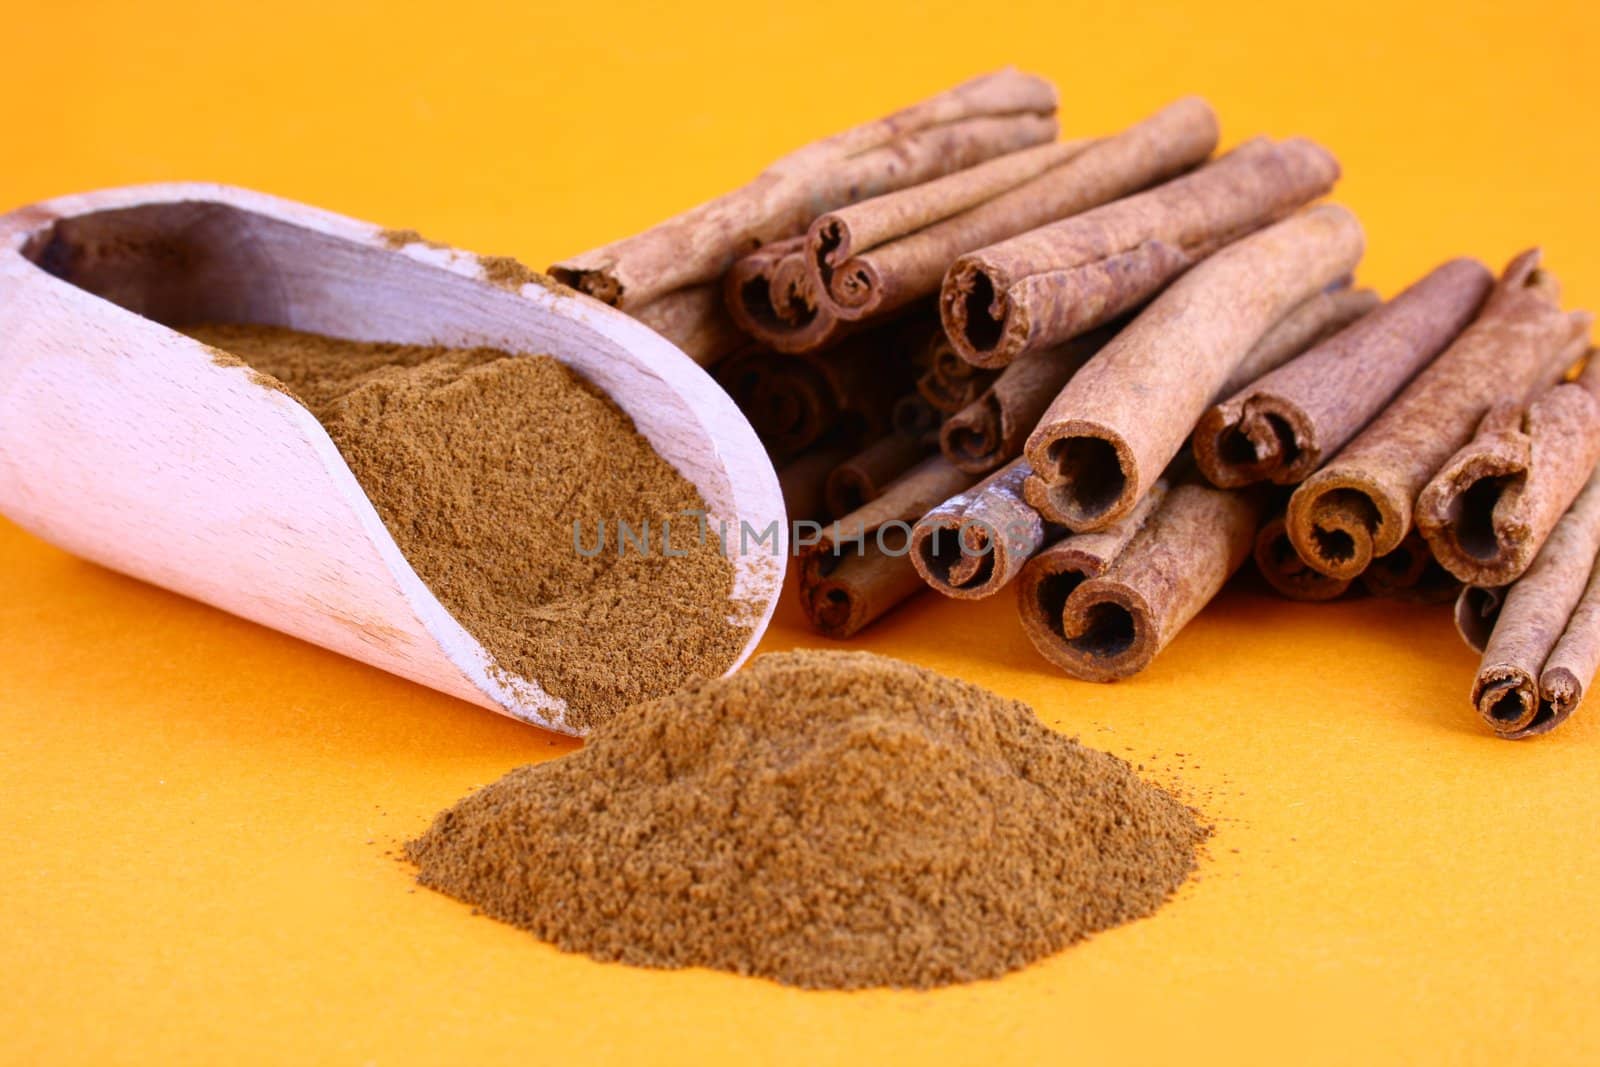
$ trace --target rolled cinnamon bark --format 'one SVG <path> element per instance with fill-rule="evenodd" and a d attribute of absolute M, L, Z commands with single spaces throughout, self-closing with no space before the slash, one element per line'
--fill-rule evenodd
<path fill-rule="evenodd" d="M 917 383 L 917 393 L 936 411 L 942 414 L 950 414 L 961 410 L 974 401 L 986 390 L 990 382 L 988 378 L 969 377 L 961 379 L 948 379 L 940 375 L 937 370 L 930 368 L 919 377 Z"/>
<path fill-rule="evenodd" d="M 1251 553 L 1266 497 L 1258 491 L 1224 491 L 1198 481 L 1175 486 L 1102 575 L 1082 581 L 1061 602 L 1058 630 L 1041 633 L 1034 624 L 1026 627 L 1040 651 L 1073 677 L 1093 681 L 1112 681 L 1127 678 L 1145 669 L 1192 617 L 1210 600 Z M 1056 546 L 1070 544 L 1075 538 L 1066 538 Z"/>
<path fill-rule="evenodd" d="M 926 354 L 927 368 L 918 382 L 918 392 L 937 411 L 948 414 L 960 411 L 975 400 L 994 382 L 1000 372 L 981 369 L 968 363 L 957 355 L 941 328 L 935 331 Z"/>
<path fill-rule="evenodd" d="M 1249 384 L 1204 412 L 1196 428 L 1194 442 L 1197 466 L 1212 483 L 1226 489 L 1268 480 L 1280 485 L 1296 485 L 1332 456 L 1381 410 L 1401 388 L 1460 334 L 1477 314 L 1494 281 L 1488 269 L 1472 259 L 1458 259 L 1442 265 L 1377 310 L 1291 362 Z"/>
<path fill-rule="evenodd" d="M 1351 271 L 1364 250 L 1362 229 L 1350 211 L 1336 205 L 1320 205 L 1241 240 L 1195 268 L 1168 289 L 1070 379 L 1028 439 L 1025 453 L 1035 473 L 1025 485 L 1028 500 L 1047 518 L 1077 532 L 1099 528 L 1125 516 L 1184 444 L 1195 422 L 1236 367 L 1269 330 L 1294 307 Z"/>
<path fill-rule="evenodd" d="M 1123 132 L 1097 141 L 1080 141 L 1025 150 L 952 175 L 820 215 L 808 232 L 808 264 L 839 315 L 853 319 L 882 314 L 938 291 L 945 271 L 956 257 L 1125 196 L 1182 173 L 1203 162 L 1218 144 L 1218 122 L 1208 103 L 1193 97 L 1178 101 Z"/>
<path fill-rule="evenodd" d="M 1307 567 L 1297 554 L 1288 538 L 1283 515 L 1279 513 L 1265 522 L 1257 533 L 1254 544 L 1253 557 L 1259 573 L 1276 592 L 1288 599 L 1311 602 L 1332 600 L 1346 593 L 1351 586 L 1351 581 L 1330 578 Z"/>
<path fill-rule="evenodd" d="M 1111 323 L 1064 345 L 1023 356 L 1002 370 L 992 390 L 946 421 L 941 429 L 941 450 L 956 466 L 983 474 L 1021 453 L 1025 440 L 1073 373 L 1117 332 L 1118 323 Z M 1316 293 L 1286 314 L 1247 353 L 1218 392 L 1225 395 L 1290 360 L 1327 335 L 1336 332 L 1375 306 L 1378 298 L 1369 290 L 1338 289 Z"/>
<path fill-rule="evenodd" d="M 1569 714 L 1589 677 L 1583 674 L 1587 650 L 1594 637 L 1592 603 L 1579 613 L 1580 604 L 1587 600 L 1600 540 L 1600 473 L 1589 480 L 1523 577 L 1507 590 L 1487 641 L 1472 692 L 1472 701 L 1481 718 L 1501 737 L 1518 738 L 1550 730 Z M 1560 700 L 1544 701 L 1540 678 L 1550 670 L 1551 696 Z M 1553 655 L 1567 633 L 1574 635 L 1559 659 Z"/>
<path fill-rule="evenodd" d="M 1168 490 L 1168 481 L 1159 479 L 1132 513 L 1103 530 L 1066 536 L 1034 555 L 1022 568 L 1015 582 L 1018 616 L 1024 630 L 1039 654 L 1064 669 L 1071 661 L 1063 628 L 1063 609 L 1070 595 L 1085 581 L 1102 576 L 1165 500 Z"/>
<path fill-rule="evenodd" d="M 1337 333 L 1376 308 L 1382 301 L 1371 289 L 1354 289 L 1341 283 L 1336 287 L 1319 292 L 1298 305 L 1276 323 L 1238 364 L 1217 392 L 1219 398 L 1229 397 L 1264 375 L 1300 356 L 1313 346 Z"/>
<path fill-rule="evenodd" d="M 724 291 L 728 315 L 736 329 L 766 348 L 790 354 L 806 353 L 831 345 L 853 331 L 853 327 L 836 316 L 807 272 L 802 238 L 793 238 L 769 244 L 736 261 L 725 276 Z"/>
<path fill-rule="evenodd" d="M 779 159 L 746 185 L 641 232 L 553 265 L 549 274 L 594 297 L 639 317 L 649 305 L 681 290 L 719 283 L 734 261 L 760 245 L 802 234 L 816 215 L 845 204 L 937 178 L 997 156 L 1054 140 L 1056 92 L 1049 82 L 1010 69 L 977 78 L 893 114 L 814 143 Z M 707 302 L 706 315 L 722 314 Z M 710 353 L 691 353 L 702 359 L 714 359 Z M 684 324 L 686 335 L 698 332 Z"/>
<path fill-rule="evenodd" d="M 671 341 L 702 366 L 712 366 L 731 355 L 745 343 L 745 338 L 724 306 L 721 285 L 706 284 L 678 290 L 645 306 L 634 313 L 634 317 Z"/>
<path fill-rule="evenodd" d="M 1479 653 L 1483 652 L 1503 604 L 1506 590 L 1502 587 L 1487 587 L 1465 586 L 1460 591 L 1454 605 L 1454 620 L 1458 634 L 1472 650 Z"/>
<path fill-rule="evenodd" d="M 891 483 L 928 455 L 931 449 L 924 438 L 891 432 L 857 452 L 838 461 L 828 475 L 825 483 L 824 498 L 830 515 L 843 516 L 855 511 L 880 496 Z"/>
<path fill-rule="evenodd" d="M 747 345 L 717 364 L 713 372 L 715 380 L 728 393 L 740 410 L 750 417 L 753 406 L 753 399 L 763 380 L 768 376 L 774 357 L 772 353 Z"/>
<path fill-rule="evenodd" d="M 926 341 L 917 323 L 903 322 L 866 329 L 842 344 L 826 350 L 795 355 L 766 352 L 755 370 L 742 369 L 743 358 L 732 365 L 746 380 L 755 379 L 742 408 L 772 455 L 788 458 L 837 427 L 855 433 L 858 440 L 873 440 L 889 432 L 896 402 L 915 386 L 914 354 Z M 931 318 L 923 325 L 931 329 Z"/>
<path fill-rule="evenodd" d="M 1447 603 L 1457 599 L 1463 584 L 1439 564 L 1427 542 L 1413 529 L 1394 550 L 1374 560 L 1360 575 L 1360 581 L 1367 592 L 1376 597 L 1420 604 Z"/>
<path fill-rule="evenodd" d="M 1533 721 L 1519 736 L 1532 736 L 1550 731 L 1567 719 L 1581 702 L 1585 690 L 1593 680 L 1600 663 L 1600 570 L 1592 570 L 1583 595 L 1540 674 L 1540 708 Z"/>
<path fill-rule="evenodd" d="M 1587 316 L 1570 317 L 1560 312 L 1557 280 L 1538 267 L 1538 251 L 1529 251 L 1514 259 L 1493 289 L 1478 317 L 1328 464 L 1308 477 L 1292 495 L 1288 510 L 1289 534 L 1302 558 L 1320 572 L 1336 577 L 1354 577 L 1376 558 L 1394 550 L 1412 527 L 1413 508 L 1418 494 L 1449 457 L 1471 438 L 1478 421 L 1498 399 L 1522 397 L 1548 374 L 1554 358 L 1587 331 Z"/>
<path fill-rule="evenodd" d="M 758 375 L 743 410 L 770 453 L 777 457 L 790 457 L 817 441 L 837 425 L 844 412 L 843 394 L 849 387 L 832 381 L 816 366 L 807 362 L 774 356 L 771 361 Z"/>
<path fill-rule="evenodd" d="M 1022 497 L 1021 486 L 1029 471 L 1025 461 L 1018 459 L 990 475 L 978 484 L 933 508 L 914 525 L 911 536 L 911 558 L 918 573 L 936 591 L 957 599 L 979 599 L 994 595 L 1014 578 L 1046 541 L 1060 535 L 1060 529 L 1049 527 Z"/>
<path fill-rule="evenodd" d="M 1108 327 L 1052 348 L 1029 353 L 1004 368 L 990 386 L 970 404 L 945 420 L 940 429 L 940 448 L 955 466 L 976 474 L 988 473 L 1021 454 L 1026 440 L 1056 396 L 1075 373 L 1110 340 L 1112 333 Z"/>
<path fill-rule="evenodd" d="M 840 639 L 850 637 L 924 586 L 908 554 L 911 525 L 934 506 L 970 485 L 974 478 L 948 464 L 941 456 L 931 456 L 891 484 L 877 499 L 823 529 L 814 544 L 800 544 L 800 602 L 811 626 L 823 635 Z"/>
<path fill-rule="evenodd" d="M 1339 175 L 1338 164 L 1328 152 L 1311 142 L 1297 139 L 1277 144 L 1254 140 L 1187 176 L 960 257 L 950 267 L 941 286 L 940 308 L 946 331 L 963 357 L 981 366 L 1003 366 L 1025 353 L 1060 343 L 1143 303 L 1178 275 L 1223 246 L 1286 215 L 1329 190 Z"/>
<path fill-rule="evenodd" d="M 1588 479 L 1600 457 L 1600 362 L 1592 359 L 1577 382 L 1556 384 L 1527 404 L 1503 402 L 1491 409 L 1479 426 L 1476 436 L 1447 462 L 1422 491 L 1416 503 L 1416 524 L 1442 566 L 1462 581 L 1481 586 L 1507 585 L 1519 578 Z"/>
<path fill-rule="evenodd" d="M 826 498 L 826 485 L 831 472 L 853 454 L 852 444 L 847 437 L 837 436 L 814 445 L 776 470 L 786 512 L 791 522 L 799 520 L 818 520 L 840 512 L 831 512 Z"/>

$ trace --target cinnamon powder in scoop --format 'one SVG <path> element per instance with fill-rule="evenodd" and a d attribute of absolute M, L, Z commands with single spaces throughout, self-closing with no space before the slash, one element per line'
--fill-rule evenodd
<path fill-rule="evenodd" d="M 1046 729 L 1026 705 L 905 663 L 867 653 L 806 651 L 761 656 L 732 677 L 703 682 L 610 719 L 575 754 L 519 769 L 456 804 L 405 849 L 422 882 L 569 951 L 642 966 L 714 968 L 807 987 L 934 986 L 1002 975 L 1101 930 L 1153 913 L 1191 872 L 1205 831 L 1181 801 L 1138 778 L 1125 762 Z"/>
<path fill-rule="evenodd" d="M 188 333 L 277 381 L 321 421 L 416 573 L 463 627 L 489 651 L 499 668 L 568 701 L 565 725 L 581 733 L 631 703 L 675 690 L 691 680 L 720 675 L 748 640 L 749 628 L 730 620 L 733 571 L 714 537 L 699 538 L 695 520 L 680 513 L 706 507 L 698 489 L 656 453 L 621 410 L 604 394 L 550 356 L 514 356 L 502 351 L 356 342 L 260 325 L 193 326 Z M 652 531 L 649 552 L 617 551 L 616 520 Z M 592 552 L 602 520 L 608 536 L 603 550 L 589 558 L 575 549 L 574 522 L 581 522 L 583 548 Z M 683 557 L 663 555 L 658 544 L 662 520 L 672 520 L 672 549 Z"/>

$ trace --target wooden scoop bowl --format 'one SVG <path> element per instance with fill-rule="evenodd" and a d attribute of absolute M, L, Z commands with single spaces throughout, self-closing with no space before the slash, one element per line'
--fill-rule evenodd
<path fill-rule="evenodd" d="M 508 677 L 427 589 L 402 554 L 321 424 L 298 402 L 162 323 L 253 322 L 364 340 L 501 348 L 555 356 L 609 394 L 662 456 L 700 489 L 712 524 L 727 521 L 736 576 L 729 613 L 756 625 L 732 670 L 749 655 L 769 621 L 781 587 L 787 551 L 785 516 L 774 471 L 749 424 L 713 380 L 672 344 L 621 313 L 549 282 L 491 281 L 477 256 L 383 232 L 379 227 L 241 189 L 194 183 L 110 189 L 36 204 L 0 217 L 0 513 L 68 551 L 512 717 L 569 733 L 566 704 L 531 679 Z M 740 522 L 762 532 L 776 519 L 778 538 L 738 555 Z"/>

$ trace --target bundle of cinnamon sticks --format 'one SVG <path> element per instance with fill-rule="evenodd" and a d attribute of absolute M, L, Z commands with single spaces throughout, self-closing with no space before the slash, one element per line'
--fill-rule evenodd
<path fill-rule="evenodd" d="M 1111 681 L 1141 672 L 1249 558 L 1279 594 L 1312 602 L 1366 593 L 1422 601 L 1454 601 L 1461 634 L 1484 655 L 1472 702 L 1498 737 L 1546 732 L 1570 716 L 1600 664 L 1600 362 L 1587 362 L 1590 316 L 1561 311 L 1557 284 L 1531 250 L 1496 277 L 1476 260 L 1449 260 L 1388 301 L 1351 284 L 1366 238 L 1352 213 L 1322 199 L 1340 177 L 1334 156 L 1307 139 L 1246 141 L 1218 156 L 1218 120 L 1204 100 L 1184 98 L 1116 133 L 1057 141 L 1055 89 L 1042 79 L 1006 69 L 787 155 L 747 185 L 641 233 L 556 265 L 555 276 L 653 325 L 713 372 L 748 414 L 775 459 L 796 533 L 803 608 L 819 633 L 846 639 L 923 589 L 978 600 L 1012 585 L 1022 628 L 1045 659 L 1076 678 Z"/>

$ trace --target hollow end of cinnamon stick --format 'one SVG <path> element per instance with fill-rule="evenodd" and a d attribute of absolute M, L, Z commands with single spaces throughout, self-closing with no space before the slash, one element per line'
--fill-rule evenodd
<path fill-rule="evenodd" d="M 1312 602 L 1332 600 L 1348 592 L 1351 580 L 1330 578 L 1307 566 L 1299 556 L 1288 536 L 1284 519 L 1280 515 L 1264 524 L 1258 533 L 1253 550 L 1253 557 L 1260 574 L 1275 591 L 1288 599 Z"/>
<path fill-rule="evenodd" d="M 1075 678 L 1106 683 L 1135 676 L 1151 664 L 1160 648 L 1159 636 L 1154 632 L 1150 607 L 1136 591 L 1125 586 L 1100 579 L 1090 579 L 1068 595 L 1061 612 L 1061 637 L 1056 647 L 1055 662 Z"/>
<path fill-rule="evenodd" d="M 1478 586 L 1500 586 L 1515 580 L 1525 570 L 1539 546 L 1532 541 L 1532 532 L 1518 518 L 1516 508 L 1507 506 L 1528 482 L 1527 466 L 1490 452 L 1470 457 L 1446 478 L 1432 481 L 1419 498 L 1415 514 L 1418 527 L 1442 567 L 1462 581 Z"/>
<path fill-rule="evenodd" d="M 806 614 L 814 629 L 826 636 L 843 639 L 859 631 L 866 623 L 851 585 L 824 579 L 807 590 L 803 604 Z"/>
<path fill-rule="evenodd" d="M 1582 701 L 1584 683 L 1572 672 L 1562 666 L 1542 671 L 1539 686 L 1539 706 L 1531 722 L 1521 729 L 1499 735 L 1508 740 L 1520 740 L 1550 732 L 1567 720 Z"/>
<path fill-rule="evenodd" d="M 1288 533 L 1298 554 L 1310 567 L 1334 579 L 1353 579 L 1362 573 L 1374 560 L 1397 547 L 1401 538 L 1394 535 L 1398 522 L 1394 508 L 1381 489 L 1357 473 L 1330 473 L 1325 479 L 1314 476 L 1300 486 L 1291 498 L 1287 514 Z"/>
<path fill-rule="evenodd" d="M 1414 529 L 1391 551 L 1375 559 L 1361 574 L 1360 580 L 1370 594 L 1377 597 L 1422 604 L 1446 603 L 1457 599 L 1462 586 L 1460 581 L 1440 565 L 1425 540 Z"/>
<path fill-rule="evenodd" d="M 1017 579 L 1016 602 L 1018 617 L 1029 640 L 1040 655 L 1063 670 L 1070 670 L 1075 660 L 1066 648 L 1067 639 L 1062 627 L 1062 617 L 1068 599 L 1082 583 L 1103 570 L 1104 561 L 1097 558 L 1083 557 L 1059 546 L 1033 558 L 1022 570 Z"/>
<path fill-rule="evenodd" d="M 912 563 L 923 580 L 941 594 L 958 599 L 979 599 L 992 595 L 998 588 L 995 578 L 1009 570 L 1001 556 L 1005 552 L 1004 538 L 984 524 L 953 515 L 924 518 L 913 527 L 911 545 Z"/>
<path fill-rule="evenodd" d="M 1319 462 L 1320 452 L 1314 448 L 1314 431 L 1305 413 L 1296 406 L 1266 394 L 1255 394 L 1238 403 L 1217 404 L 1207 410 L 1198 422 L 1193 437 L 1193 451 L 1197 467 L 1210 482 L 1220 488 L 1238 488 L 1264 481 L 1290 486 L 1302 480 Z"/>
<path fill-rule="evenodd" d="M 1114 429 L 1080 420 L 1071 420 L 1035 431 L 1036 439 L 1030 440 L 1026 453 L 1035 472 L 1025 483 L 1026 500 L 1047 519 L 1077 532 L 1101 529 L 1127 514 L 1138 503 L 1137 494 L 1140 483 L 1137 461 L 1125 440 Z"/>
<path fill-rule="evenodd" d="M 1026 309 L 1013 304 L 1008 295 L 1009 279 L 997 275 L 980 261 L 969 255 L 956 260 L 949 269 L 939 296 L 941 320 L 952 345 L 962 358 L 979 367 L 1002 367 L 1011 362 L 1027 346 L 1029 331 Z"/>
<path fill-rule="evenodd" d="M 1517 735 L 1532 725 L 1540 709 L 1539 688 L 1537 682 L 1525 671 L 1511 665 L 1495 664 L 1481 668 L 1474 685 L 1472 699 L 1480 717 L 1498 736 Z"/>
<path fill-rule="evenodd" d="M 1003 439 L 1002 412 L 998 399 L 991 394 L 980 398 L 944 421 L 940 428 L 940 449 L 949 461 L 958 468 L 973 473 L 985 473 L 997 467 L 1005 458 L 1000 451 Z"/>
<path fill-rule="evenodd" d="M 859 553 L 835 554 L 831 547 L 811 555 L 802 566 L 800 597 L 802 609 L 813 629 L 824 636 L 836 639 L 850 638 L 923 587 L 923 583 L 908 559 L 901 555 L 888 555 L 871 546 Z"/>
<path fill-rule="evenodd" d="M 768 348 L 790 354 L 808 352 L 845 336 L 840 323 L 821 299 L 805 267 L 802 248 L 798 240 L 783 241 L 738 260 L 729 271 L 722 285 L 727 311 L 739 330 Z"/>
<path fill-rule="evenodd" d="M 882 286 L 875 267 L 868 260 L 853 258 L 853 243 L 849 230 L 842 219 L 830 215 L 817 218 L 810 231 L 807 244 L 810 260 L 808 264 L 836 314 L 848 319 L 864 318 L 875 312 L 882 303 Z"/>
<path fill-rule="evenodd" d="M 992 377 L 989 372 L 953 377 L 941 373 L 940 368 L 934 365 L 917 379 L 917 392 L 937 411 L 949 415 L 959 412 L 977 400 L 987 387 Z"/>
<path fill-rule="evenodd" d="M 754 383 L 747 399 L 740 404 L 771 454 L 789 456 L 808 446 L 823 436 L 839 419 L 841 412 L 837 399 L 828 384 L 814 369 L 795 360 L 754 372 Z"/>
<path fill-rule="evenodd" d="M 546 272 L 556 280 L 610 306 L 620 306 L 623 298 L 623 286 L 610 270 L 602 268 L 576 268 L 554 263 Z"/>

